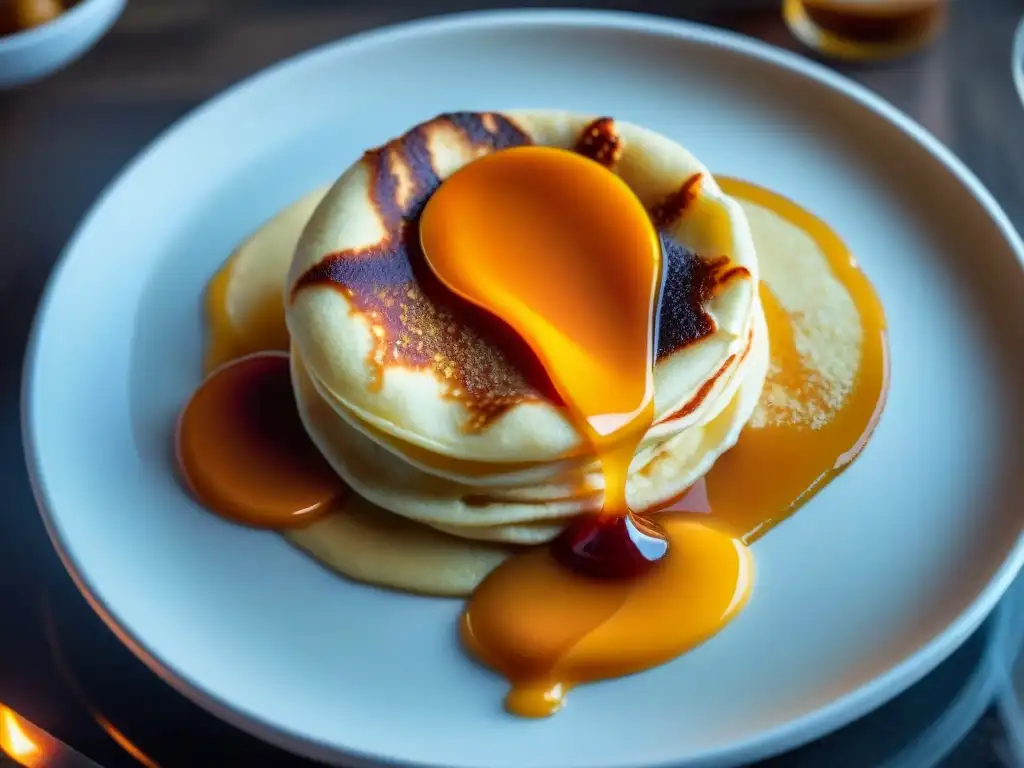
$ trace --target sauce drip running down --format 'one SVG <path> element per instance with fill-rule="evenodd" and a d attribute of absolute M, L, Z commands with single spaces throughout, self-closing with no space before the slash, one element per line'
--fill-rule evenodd
<path fill-rule="evenodd" d="M 556 560 L 546 548 L 509 560 L 479 587 L 462 619 L 462 639 L 473 654 L 512 682 L 507 708 L 521 715 L 544 716 L 557 710 L 570 686 L 642 670 L 671 659 L 722 629 L 744 606 L 754 570 L 750 551 L 744 547 L 797 510 L 857 457 L 877 424 L 884 402 L 889 374 L 884 314 L 874 290 L 841 240 L 826 224 L 792 202 L 761 187 L 733 179 L 718 179 L 720 186 L 747 209 L 761 265 L 761 297 L 769 331 L 771 369 L 758 411 L 737 442 L 682 501 L 657 517 L 672 548 L 670 555 L 635 579 L 593 579 L 565 567 L 565 552 Z M 325 489 L 259 516 L 223 502 L 233 496 L 217 467 L 232 452 L 213 452 L 203 439 L 196 440 L 191 462 L 181 465 L 201 500 L 217 513 L 268 527 L 285 527 L 307 519 L 290 513 L 345 491 L 302 434 L 302 460 Z M 247 314 L 239 327 L 214 322 L 209 329 L 211 347 L 229 350 L 243 331 L 249 349 L 276 349 L 288 335 L 275 306 L 273 315 Z M 267 410 L 280 410 L 300 432 L 283 355 L 271 355 L 268 365 L 276 371 L 263 378 L 277 394 L 266 396 Z M 596 543 L 587 533 L 604 524 L 615 524 L 596 544 L 629 531 L 611 516 L 587 518 L 554 548 L 574 543 L 585 554 Z M 216 408 L 197 410 L 193 402 L 188 409 L 193 429 L 220 430 L 234 443 L 248 440 L 226 434 L 237 428 L 250 430 Z M 837 302 L 821 290 L 822 275 L 831 275 L 850 310 L 838 325 L 831 313 L 823 324 L 811 300 L 833 309 Z M 230 470 L 255 475 L 273 463 L 274 496 L 294 480 L 278 473 L 277 462 L 290 460 L 276 439 L 273 457 Z M 854 327 L 852 353 L 846 339 L 813 338 L 814 327 Z M 266 301 L 254 303 L 271 308 L 280 296 L 280 286 L 268 281 Z M 784 260 L 796 250 L 808 251 L 810 270 Z M 821 350 L 854 356 L 840 367 L 821 357 Z M 250 361 L 264 359 L 262 355 L 239 362 L 243 380 Z M 201 387 L 205 388 L 235 366 L 228 366 Z M 794 273 L 812 273 L 802 286 Z M 581 301 L 568 289 L 562 299 Z M 237 385 L 229 383 L 220 391 L 224 396 Z M 224 311 L 211 296 L 211 310 Z M 832 368 L 844 371 L 839 382 Z"/>
<path fill-rule="evenodd" d="M 647 212 L 623 181 L 602 166 L 568 152 L 543 147 L 503 151 L 474 162 L 447 179 L 426 205 L 419 228 L 427 263 L 452 290 L 503 319 L 533 347 L 563 399 L 578 430 L 587 438 L 600 459 L 606 483 L 603 513 L 579 519 L 549 548 L 511 559 L 486 578 L 470 600 L 460 627 L 464 643 L 477 657 L 506 676 L 512 684 L 505 706 L 522 716 L 547 716 L 559 708 L 570 685 L 636 671 L 664 662 L 717 632 L 745 603 L 752 567 L 749 553 L 739 540 L 695 522 L 666 518 L 664 527 L 631 515 L 625 493 L 629 465 L 639 443 L 653 421 L 653 325 L 659 290 L 660 241 Z"/>
<path fill-rule="evenodd" d="M 631 460 L 654 418 L 654 317 L 660 279 L 661 242 L 643 205 L 621 179 L 597 163 L 572 152 L 544 147 L 519 147 L 488 155 L 455 172 L 430 198 L 420 219 L 420 238 L 427 263 L 449 289 L 507 322 L 534 350 L 568 408 L 576 427 L 586 438 L 601 461 L 605 482 L 604 517 L 572 527 L 555 551 L 567 564 L 593 576 L 634 576 L 666 554 L 667 544 L 654 524 L 635 520 L 627 507 L 626 482 Z"/>
<path fill-rule="evenodd" d="M 195 391 L 180 417 L 176 434 L 176 450 L 180 468 L 193 494 L 208 508 L 232 520 L 259 527 L 284 528 L 306 524 L 330 509 L 345 492 L 345 486 L 307 436 L 297 411 L 291 383 L 288 355 L 277 353 L 262 353 L 236 359 L 212 373 Z"/>

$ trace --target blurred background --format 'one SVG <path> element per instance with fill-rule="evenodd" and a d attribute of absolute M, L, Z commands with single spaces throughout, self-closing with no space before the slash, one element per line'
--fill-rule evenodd
<path fill-rule="evenodd" d="M 0 324 L 0 746 L 20 764 L 82 766 L 307 765 L 214 720 L 172 691 L 117 642 L 79 596 L 49 544 L 30 493 L 21 451 L 18 409 L 21 361 L 28 329 L 44 281 L 79 219 L 121 168 L 165 128 L 228 85 L 292 54 L 364 30 L 427 15 L 506 6 L 502 3 L 431 0 L 83 0 L 73 4 L 0 0 L 0 304 L 5 322 Z M 732 29 L 819 60 L 862 83 L 914 117 L 954 150 L 993 192 L 1019 230 L 1024 228 L 1024 108 L 1010 68 L 1014 33 L 1024 13 L 1024 0 L 927 0 L 916 5 L 942 7 L 941 14 L 922 13 L 885 28 L 828 17 L 829 0 L 639 0 L 635 2 L 519 3 L 516 7 L 552 5 L 630 10 L 692 20 Z M 940 669 L 891 704 L 837 734 L 770 763 L 771 767 L 967 768 L 1024 765 L 1024 729 L 1015 682 L 1024 621 L 1023 587 L 1018 583 L 984 627 Z"/>

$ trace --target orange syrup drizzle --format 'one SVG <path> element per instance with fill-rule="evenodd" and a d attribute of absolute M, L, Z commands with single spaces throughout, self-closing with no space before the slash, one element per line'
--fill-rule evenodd
<path fill-rule="evenodd" d="M 704 479 L 707 500 L 714 520 L 750 544 L 801 507 L 852 463 L 865 447 L 881 416 L 888 388 L 889 364 L 884 310 L 873 287 L 842 240 L 827 224 L 786 198 L 750 183 L 728 178 L 717 180 L 727 194 L 766 208 L 810 236 L 853 301 L 862 329 L 860 354 L 854 382 L 840 407 L 829 414 L 825 423 L 815 426 L 796 420 L 759 426 L 747 425 L 736 446 L 720 458 Z M 794 397 L 808 403 L 816 398 L 813 373 L 798 351 L 794 331 L 794 320 L 773 294 L 769 286 L 762 281 L 760 293 L 769 330 L 770 352 L 773 364 L 765 392 L 771 392 L 773 383 Z M 676 508 L 687 509 L 686 499 Z"/>
<path fill-rule="evenodd" d="M 570 569 L 556 547 L 513 558 L 489 575 L 470 599 L 460 627 L 464 644 L 481 660 L 504 674 L 513 685 L 505 706 L 523 716 L 545 716 L 559 708 L 570 685 L 636 671 L 666 661 L 707 638 L 734 615 L 745 601 L 753 563 L 740 541 L 697 522 L 667 519 L 656 529 L 642 521 L 633 521 L 640 533 L 630 531 L 625 489 L 630 460 L 653 420 L 653 322 L 660 266 L 660 241 L 647 212 L 622 180 L 602 166 L 569 152 L 544 148 L 521 148 L 491 155 L 462 168 L 442 185 L 427 204 L 419 226 L 426 261 L 449 288 L 506 321 L 537 354 L 562 397 L 576 427 L 601 461 L 606 484 L 603 510 L 578 539 L 579 565 L 633 558 L 625 567 L 633 578 L 604 579 Z M 644 553 L 654 539 L 668 544 L 652 556 Z M 666 610 L 678 621 L 662 620 Z"/>
<path fill-rule="evenodd" d="M 715 634 L 741 610 L 749 594 L 753 571 L 751 552 L 744 547 L 796 510 L 850 464 L 864 447 L 880 416 L 889 380 L 884 315 L 873 289 L 838 236 L 824 223 L 790 201 L 760 187 L 733 179 L 718 179 L 726 193 L 767 208 L 812 237 L 856 306 L 864 334 L 855 384 L 842 407 L 824 425 L 812 429 L 798 423 L 746 427 L 737 444 L 684 499 L 657 518 L 677 557 L 667 556 L 637 579 L 599 580 L 580 575 L 558 563 L 546 547 L 512 559 L 483 582 L 469 602 L 460 627 L 463 642 L 477 658 L 509 679 L 513 685 L 505 705 L 516 714 L 538 717 L 558 711 L 568 690 L 575 685 L 639 671 L 668 661 Z M 260 349 L 279 349 L 281 334 L 270 331 L 277 318 L 255 323 L 259 330 L 243 333 L 230 325 L 225 307 L 230 261 L 212 282 L 207 295 L 212 365 Z M 762 282 L 761 298 L 768 326 L 773 369 L 769 378 L 798 396 L 814 397 L 805 387 L 809 370 L 795 348 L 793 318 Z M 212 509 L 237 520 L 278 527 L 296 523 L 292 515 L 269 516 L 227 511 L 209 491 L 198 495 Z M 629 413 L 640 387 L 635 385 L 612 407 L 602 407 L 599 400 L 587 401 L 593 412 Z M 593 382 L 619 380 L 627 368 L 613 367 L 602 380 L 601 361 L 589 361 L 584 367 Z M 556 298 L 577 308 L 588 299 L 563 289 Z M 639 432 L 650 405 L 634 410 L 631 429 Z M 569 349 L 567 329 L 535 321 L 534 329 L 553 326 L 562 333 L 562 348 Z M 506 231 L 507 224 L 488 231 L 482 223 L 475 237 Z M 612 502 L 619 484 L 614 468 L 608 487 Z M 600 316 L 603 306 L 596 301 L 583 312 Z M 608 509 L 625 510 L 624 493 Z M 611 183 L 604 190 L 610 197 L 618 194 Z M 429 255 L 440 255 L 435 246 L 427 242 Z M 581 430 L 587 436 L 594 432 L 587 421 Z M 197 468 L 207 460 L 200 455 L 192 464 Z M 572 368 L 564 366 L 563 374 L 573 378 Z M 516 291 L 532 290 L 527 282 Z M 685 512 L 704 512 L 698 519 Z"/>

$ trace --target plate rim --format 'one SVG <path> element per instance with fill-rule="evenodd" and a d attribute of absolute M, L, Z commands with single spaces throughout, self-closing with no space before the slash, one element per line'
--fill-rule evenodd
<path fill-rule="evenodd" d="M 1024 16 L 1022 16 L 1016 28 L 1011 51 L 1011 67 L 1014 83 L 1023 108 L 1024 106 Z"/>
<path fill-rule="evenodd" d="M 61 526 L 51 510 L 34 436 L 33 394 L 41 340 L 52 309 L 53 295 L 80 240 L 122 183 L 169 138 L 239 94 L 259 86 L 263 79 L 331 52 L 394 44 L 444 33 L 509 25 L 636 32 L 720 48 L 824 86 L 857 103 L 917 143 L 969 193 L 992 220 L 1024 270 L 1024 242 L 997 201 L 966 164 L 930 132 L 897 107 L 864 86 L 807 57 L 741 33 L 690 21 L 627 10 L 550 9 L 502 9 L 439 14 L 371 29 L 324 43 L 273 63 L 232 83 L 164 128 L 109 180 L 81 219 L 57 259 L 44 286 L 32 322 L 22 368 L 20 420 L 24 455 L 34 500 L 53 547 L 78 590 L 111 632 L 149 669 L 187 699 L 240 730 L 292 753 L 337 764 L 338 759 L 355 768 L 370 768 L 384 764 L 417 768 L 444 768 L 440 763 L 397 761 L 382 754 L 332 748 L 292 732 L 279 725 L 231 706 L 168 662 L 154 656 L 93 589 L 87 576 L 77 568 L 70 542 L 63 540 Z M 976 596 L 946 627 L 879 675 L 814 710 L 686 762 L 690 766 L 733 765 L 789 751 L 853 722 L 913 685 L 943 662 L 988 616 L 1024 566 L 1024 528 L 1005 557 Z M 644 768 L 671 768 L 680 762 L 645 763 Z"/>

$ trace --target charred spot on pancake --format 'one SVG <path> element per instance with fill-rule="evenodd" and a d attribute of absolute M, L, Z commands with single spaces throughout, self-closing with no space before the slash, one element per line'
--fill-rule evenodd
<path fill-rule="evenodd" d="M 752 328 L 748 333 L 748 337 L 747 342 L 743 350 L 740 355 L 739 360 L 741 363 L 746 359 L 752 348 L 753 341 L 754 337 L 754 331 Z"/>
<path fill-rule="evenodd" d="M 456 112 L 443 115 L 435 120 L 449 123 L 461 131 L 471 145 L 475 147 L 487 147 L 493 151 L 530 144 L 533 140 L 508 117 L 495 113 Z"/>
<path fill-rule="evenodd" d="M 422 126 L 406 134 L 399 146 L 389 146 L 392 157 L 399 158 L 403 164 L 410 188 L 410 195 L 403 201 L 395 200 L 397 211 L 396 217 L 385 230 L 397 229 L 403 235 L 405 226 L 417 220 L 430 196 L 440 183 L 440 179 L 437 175 L 433 166 L 429 145 L 430 130 Z"/>
<path fill-rule="evenodd" d="M 703 257 L 685 247 L 664 231 L 683 215 L 698 193 L 702 175 L 698 173 L 688 178 L 678 190 L 670 193 L 650 210 L 651 219 L 658 231 L 662 246 L 663 282 L 657 313 L 655 343 L 656 357 L 659 361 L 713 333 L 716 329 L 714 321 L 705 309 L 705 305 L 730 281 L 751 274 L 745 267 L 734 265 L 727 256 Z"/>
<path fill-rule="evenodd" d="M 503 115 L 465 112 L 439 116 L 364 156 L 371 172 L 370 200 L 387 234 L 380 242 L 369 247 L 328 254 L 297 279 L 291 294 L 313 285 L 330 285 L 343 293 L 355 311 L 367 319 L 373 338 L 370 362 L 374 386 L 381 386 L 384 368 L 392 366 L 432 370 L 446 386 L 446 396 L 461 400 L 472 414 L 465 428 L 470 431 L 482 429 L 515 404 L 527 401 L 559 401 L 545 371 L 528 345 L 504 323 L 447 290 L 427 266 L 419 245 L 418 218 L 427 200 L 441 181 L 433 165 L 429 144 L 432 131 L 455 128 L 469 147 L 491 151 L 531 143 L 527 135 Z M 407 194 L 398 194 L 405 185 Z"/>
<path fill-rule="evenodd" d="M 722 269 L 716 279 L 719 286 L 725 285 L 735 279 L 741 279 L 750 277 L 749 270 L 741 266 L 734 265 L 727 268 Z"/>
<path fill-rule="evenodd" d="M 612 168 L 616 165 L 622 150 L 622 143 L 613 119 L 608 117 L 602 117 L 593 121 L 585 127 L 573 148 L 574 152 L 597 162 L 607 168 Z"/>
<path fill-rule="evenodd" d="M 665 229 L 677 221 L 696 198 L 700 190 L 700 185 L 703 174 L 697 173 L 687 179 L 678 190 L 670 193 L 659 203 L 651 209 L 650 214 L 655 227 L 659 229 Z"/>
<path fill-rule="evenodd" d="M 705 304 L 714 296 L 721 281 L 721 276 L 727 269 L 730 263 L 727 257 L 702 258 L 662 232 L 660 236 L 663 256 L 663 297 L 658 308 L 656 343 L 656 359 L 661 360 L 713 333 L 716 329 L 714 321 L 705 309 Z"/>

